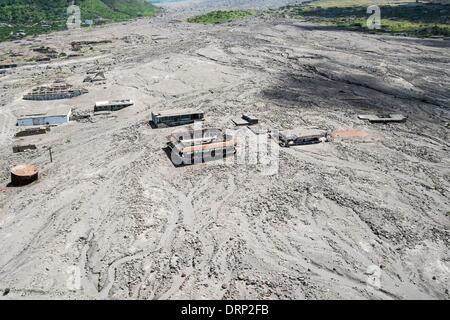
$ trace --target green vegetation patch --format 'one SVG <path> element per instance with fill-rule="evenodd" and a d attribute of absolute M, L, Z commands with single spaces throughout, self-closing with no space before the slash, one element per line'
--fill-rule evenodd
<path fill-rule="evenodd" d="M 67 17 L 68 0 L 0 0 L 0 41 L 10 40 L 19 37 L 23 34 L 30 35 L 35 35 L 65 29 L 68 16 Z M 145 0 L 76 0 L 75 4 L 81 7 L 81 21 L 89 20 L 93 20 L 95 25 L 111 22 L 124 21 L 139 17 L 152 16 L 157 13 L 157 8 Z"/>
<path fill-rule="evenodd" d="M 371 14 L 367 14 L 367 9 L 371 2 L 366 5 L 366 0 L 343 1 L 338 4 L 335 0 L 322 0 L 308 5 L 288 6 L 281 9 L 281 13 L 287 16 L 313 22 L 335 26 L 346 29 L 375 32 L 399 33 L 408 35 L 419 36 L 450 36 L 450 4 L 426 3 L 417 3 L 410 1 L 402 1 L 398 4 L 380 6 L 381 12 L 381 29 L 377 30 L 372 30 L 367 27 L 367 20 Z M 352 1 L 355 4 L 351 6 L 344 6 L 345 4 L 349 5 Z"/>
<path fill-rule="evenodd" d="M 218 24 L 225 23 L 251 16 L 255 15 L 255 12 L 243 10 L 236 10 L 232 11 L 215 11 L 207 13 L 208 14 L 193 17 L 186 19 L 189 23 L 212 24 Z"/>
<path fill-rule="evenodd" d="M 130 17 L 136 17 L 153 16 L 157 11 L 156 7 L 149 4 L 149 1 L 145 0 L 135 0 L 131 1 L 127 0 L 101 0 L 116 12 L 124 14 Z"/>

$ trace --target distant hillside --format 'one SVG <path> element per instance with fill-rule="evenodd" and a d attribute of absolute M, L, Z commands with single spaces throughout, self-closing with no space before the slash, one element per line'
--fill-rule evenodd
<path fill-rule="evenodd" d="M 325 26 L 333 26 L 338 28 L 372 33 L 381 32 L 422 37 L 428 37 L 433 36 L 446 37 L 450 37 L 450 0 L 423 0 L 419 1 L 413 0 L 398 0 L 386 1 L 384 5 L 380 5 L 381 13 L 381 19 L 379 29 L 369 29 L 367 7 L 375 3 L 373 0 L 318 0 L 302 5 L 298 5 L 288 6 L 280 9 L 281 15 L 286 16 L 321 24 Z"/>
<path fill-rule="evenodd" d="M 28 35 L 33 35 L 57 30 L 61 30 L 66 27 L 67 15 L 67 8 L 71 2 L 67 0 L 0 0 L 0 41 L 12 39 L 16 36 L 20 36 L 22 32 Z M 95 24 L 117 21 L 122 21 L 144 16 L 151 16 L 155 14 L 157 9 L 146 0 L 76 0 L 75 4 L 80 6 L 81 10 L 81 21 L 93 20 Z"/>

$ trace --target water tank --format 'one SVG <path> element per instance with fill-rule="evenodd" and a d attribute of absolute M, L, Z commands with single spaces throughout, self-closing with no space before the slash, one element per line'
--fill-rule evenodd
<path fill-rule="evenodd" d="M 37 180 L 38 178 L 38 171 L 36 166 L 32 165 L 18 165 L 11 169 L 11 182 L 13 186 L 23 186 L 31 183 Z"/>

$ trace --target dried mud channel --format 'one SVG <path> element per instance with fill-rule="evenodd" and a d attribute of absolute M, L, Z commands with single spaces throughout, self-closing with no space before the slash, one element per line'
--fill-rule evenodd
<path fill-rule="evenodd" d="M 339 31 L 296 21 L 257 17 L 225 25 L 213 26 L 191 25 L 167 16 L 73 32 L 62 32 L 40 37 L 33 42 L 0 43 L 0 51 L 28 53 L 31 46 L 39 44 L 69 53 L 70 42 L 86 39 L 113 40 L 83 51 L 80 56 L 20 67 L 0 76 L 1 165 L 0 224 L 0 290 L 11 289 L 5 298 L 218 299 L 352 299 L 408 299 L 415 298 L 448 299 L 450 278 L 449 228 L 450 222 L 449 117 L 450 44 L 448 40 L 407 38 Z M 231 118 L 248 111 L 272 128 L 288 129 L 314 126 L 331 130 L 352 130 L 367 132 L 371 139 L 338 139 L 328 143 L 280 150 L 279 173 L 266 176 L 257 165 L 212 163 L 175 168 L 162 149 L 172 129 L 151 129 L 147 122 L 151 111 L 199 106 L 206 111 L 206 125 L 232 129 Z M 34 87 L 61 78 L 80 86 L 88 70 L 98 65 L 104 69 L 107 80 L 103 85 L 87 85 L 88 94 L 50 104 L 71 106 L 79 113 L 92 111 L 95 101 L 127 98 L 135 100 L 136 105 L 113 114 L 58 126 L 45 135 L 13 139 L 15 116 L 25 105 L 39 107 L 43 102 L 24 101 L 20 98 Z M 40 180 L 23 188 L 7 188 L 10 167 L 20 163 L 36 164 L 42 174 Z M 409 120 L 399 124 L 370 124 L 358 119 L 358 113 L 403 112 Z M 36 151 L 13 154 L 11 146 L 19 142 L 36 143 Z M 47 147 L 52 146 L 55 161 L 49 162 Z M 370 285 L 376 277 L 381 287 Z"/>

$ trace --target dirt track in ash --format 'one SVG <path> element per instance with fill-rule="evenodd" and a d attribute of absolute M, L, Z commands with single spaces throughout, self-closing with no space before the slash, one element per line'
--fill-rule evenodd
<path fill-rule="evenodd" d="M 5 298 L 236 299 L 359 299 L 449 298 L 450 268 L 449 238 L 450 212 L 449 120 L 450 40 L 420 39 L 340 31 L 297 21 L 257 17 L 224 25 L 198 26 L 162 17 L 86 30 L 51 34 L 34 40 L 0 44 L 1 51 L 30 53 L 31 45 L 45 45 L 70 54 L 70 41 L 86 39 L 106 39 L 114 41 L 82 51 L 84 55 L 15 69 L 0 77 L 0 118 L 2 122 L 0 164 L 0 290 L 11 289 Z M 206 125 L 233 129 L 230 119 L 245 112 L 257 115 L 263 124 L 273 129 L 317 128 L 368 133 L 356 138 L 348 134 L 331 142 L 279 150 L 279 173 L 269 175 L 257 165 L 248 163 L 209 163 L 175 169 L 162 149 L 172 129 L 151 130 L 147 122 L 151 111 L 198 106 L 206 111 Z M 85 122 L 74 121 L 51 130 L 48 134 L 14 140 L 14 119 L 24 105 L 38 108 L 44 104 L 73 106 L 77 113 L 91 112 L 96 101 L 131 97 L 137 104 L 108 116 L 96 116 Z M 90 93 L 74 99 L 49 102 L 26 102 L 20 97 L 37 85 L 63 78 L 75 85 L 81 85 L 87 70 L 98 64 L 106 70 L 107 82 L 103 85 L 85 85 Z M 23 188 L 7 188 L 10 167 L 20 163 L 36 164 L 40 170 L 41 180 Z M 407 122 L 399 124 L 370 124 L 356 118 L 359 113 L 401 112 L 409 117 Z M 13 155 L 12 144 L 37 144 L 38 150 Z M 46 147 L 53 146 L 54 162 L 50 164 Z"/>

